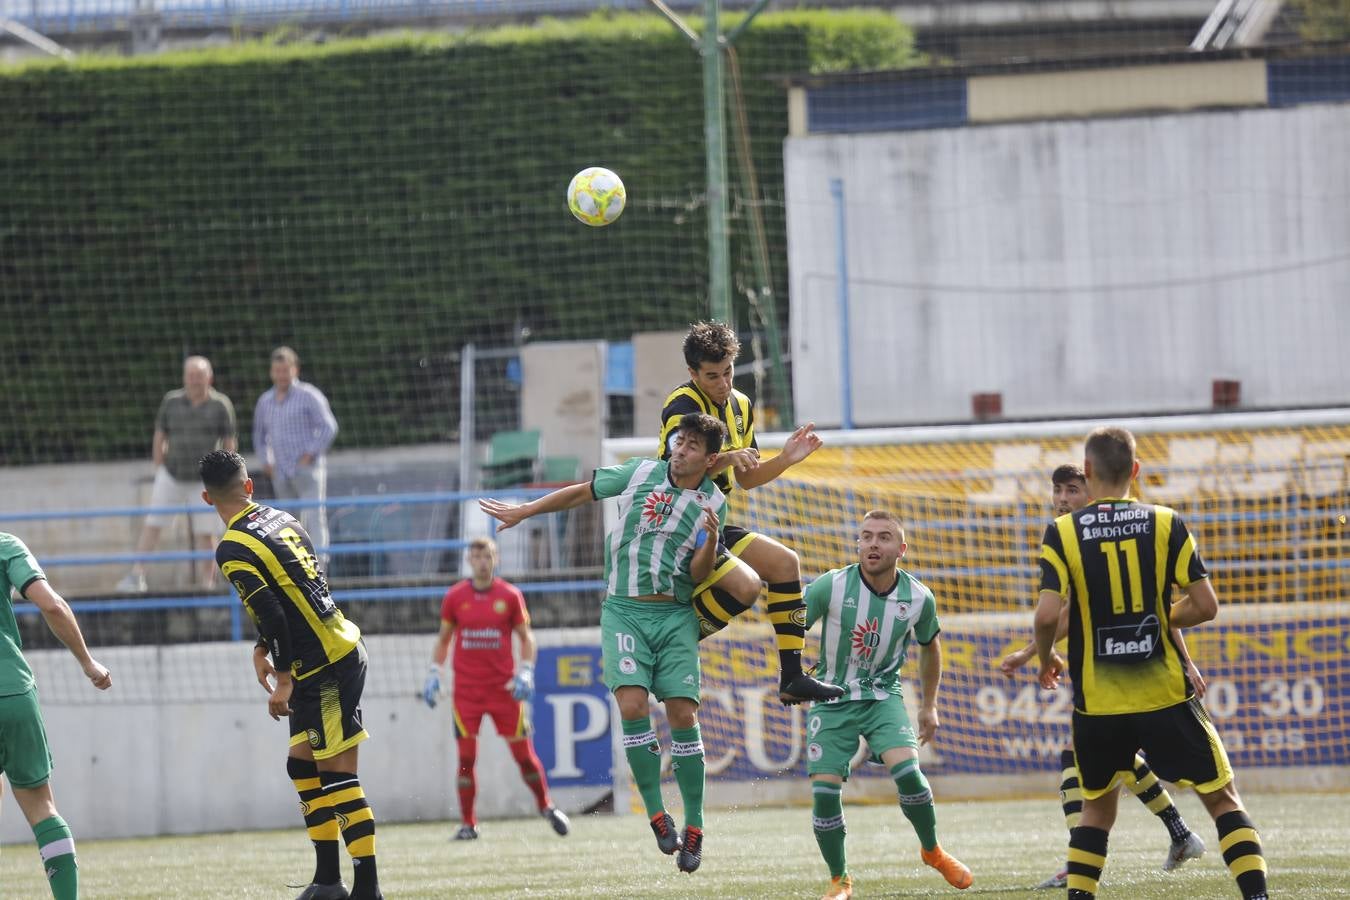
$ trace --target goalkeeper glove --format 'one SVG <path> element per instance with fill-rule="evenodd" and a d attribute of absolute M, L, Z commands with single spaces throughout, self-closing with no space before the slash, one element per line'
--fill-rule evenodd
<path fill-rule="evenodd" d="M 533 698 L 534 692 L 534 678 L 533 665 L 529 663 L 522 663 L 518 671 L 508 685 L 515 700 L 520 701 L 527 701 Z"/>
<path fill-rule="evenodd" d="M 422 694 L 422 698 L 429 708 L 434 708 L 437 702 L 437 698 L 440 690 L 440 672 L 439 667 L 433 664 L 430 668 L 425 681 Z"/>

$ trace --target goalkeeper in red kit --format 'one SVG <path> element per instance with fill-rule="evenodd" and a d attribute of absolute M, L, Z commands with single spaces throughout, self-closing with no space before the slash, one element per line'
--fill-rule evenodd
<path fill-rule="evenodd" d="M 497 731 L 505 740 L 541 812 L 558 835 L 567 835 L 571 826 L 566 816 L 551 803 L 546 777 L 531 740 L 527 704 L 533 695 L 536 646 L 521 590 L 494 575 L 498 559 L 496 544 L 489 537 L 471 540 L 468 555 L 472 577 L 449 588 L 442 603 L 440 629 L 433 653 L 433 662 L 423 688 L 423 698 L 429 707 L 435 707 L 440 690 L 441 668 L 454 639 L 452 699 L 458 751 L 457 789 L 460 801 L 462 825 L 453 837 L 457 840 L 471 840 L 480 837 L 475 813 L 477 736 L 483 718 L 490 715 Z M 513 650 L 512 633 L 520 637 L 521 657 L 517 666 Z"/>

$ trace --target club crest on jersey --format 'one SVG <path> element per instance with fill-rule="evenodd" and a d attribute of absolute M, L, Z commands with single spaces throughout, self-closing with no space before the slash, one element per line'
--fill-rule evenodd
<path fill-rule="evenodd" d="M 880 644 L 879 625 L 876 617 L 854 625 L 851 636 L 851 646 L 854 653 L 864 661 L 870 662 Z"/>
<path fill-rule="evenodd" d="M 505 600 L 498 599 L 493 603 L 493 611 L 499 614 L 504 614 L 507 610 L 507 604 Z"/>
<path fill-rule="evenodd" d="M 651 531 L 660 529 L 673 512 L 674 496 L 671 492 L 652 492 L 645 497 L 641 514 L 642 522 L 639 527 L 640 531 Z"/>

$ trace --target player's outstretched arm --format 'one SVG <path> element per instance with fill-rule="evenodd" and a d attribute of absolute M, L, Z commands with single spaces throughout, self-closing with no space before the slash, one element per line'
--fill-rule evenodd
<path fill-rule="evenodd" d="M 521 504 L 509 503 L 492 498 L 479 499 L 479 507 L 485 513 L 501 522 L 501 529 L 513 527 L 528 518 L 542 514 L 561 511 L 577 507 L 594 500 L 590 483 L 582 482 L 556 490 L 538 499 Z"/>
<path fill-rule="evenodd" d="M 762 461 L 753 469 L 737 474 L 737 482 L 743 489 L 751 489 L 772 481 L 792 466 L 804 460 L 822 445 L 822 440 L 814 431 L 814 422 L 799 427 L 790 435 L 780 453 L 767 461 Z"/>
<path fill-rule="evenodd" d="M 77 659 L 85 674 L 97 689 L 106 690 L 112 685 L 112 679 L 108 669 L 96 660 L 89 651 L 77 621 L 67 602 L 53 589 L 45 579 L 38 579 L 30 584 L 24 592 L 25 598 L 37 606 L 48 626 Z"/>
<path fill-rule="evenodd" d="M 935 636 L 928 645 L 920 645 L 920 659 L 921 699 L 919 715 L 919 743 L 924 746 L 931 741 L 937 732 L 939 725 L 936 703 L 942 668 L 940 637 Z"/>

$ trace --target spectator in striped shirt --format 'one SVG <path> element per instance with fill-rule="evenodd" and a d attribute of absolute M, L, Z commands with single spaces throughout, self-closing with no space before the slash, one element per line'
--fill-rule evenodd
<path fill-rule="evenodd" d="M 263 469 L 270 476 L 279 507 L 288 499 L 317 501 L 317 505 L 300 508 L 295 511 L 323 557 L 328 544 L 328 533 L 323 502 L 326 497 L 326 454 L 339 428 L 326 396 L 315 386 L 299 379 L 300 360 L 297 353 L 289 347 L 281 346 L 272 351 L 270 376 L 274 386 L 260 396 L 255 407 L 253 425 L 253 445 Z"/>

